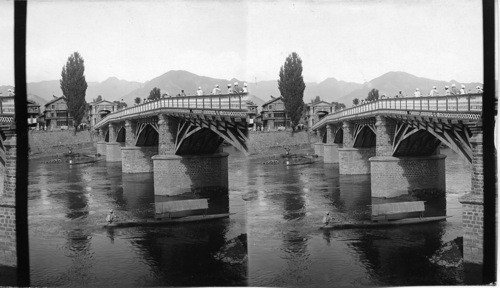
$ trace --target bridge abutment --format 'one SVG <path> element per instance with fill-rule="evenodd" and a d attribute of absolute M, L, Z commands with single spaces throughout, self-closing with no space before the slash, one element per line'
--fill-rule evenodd
<path fill-rule="evenodd" d="M 154 187 L 155 195 L 166 195 L 170 196 L 177 195 L 189 192 L 195 192 L 199 190 L 206 191 L 223 192 L 228 193 L 228 153 L 223 152 L 203 155 L 186 155 L 182 156 L 176 155 L 157 155 L 152 157 L 154 165 Z"/>
<path fill-rule="evenodd" d="M 339 153 L 338 148 L 339 150 L 339 145 L 334 143 L 327 143 L 323 145 L 324 151 L 323 159 L 324 163 L 339 163 Z"/>
<path fill-rule="evenodd" d="M 321 157 L 325 156 L 324 155 L 324 143 L 318 142 L 314 144 L 314 151 L 315 155 L 317 155 Z"/>
<path fill-rule="evenodd" d="M 121 148 L 122 150 L 123 143 L 115 142 L 108 142 L 106 145 L 106 161 L 109 162 L 118 162 L 122 161 Z"/>

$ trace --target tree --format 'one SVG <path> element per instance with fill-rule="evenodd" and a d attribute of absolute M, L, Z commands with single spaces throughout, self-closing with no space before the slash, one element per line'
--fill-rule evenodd
<path fill-rule="evenodd" d="M 353 104 L 356 105 L 360 104 L 359 103 L 359 99 L 358 98 L 354 98 L 353 100 Z"/>
<path fill-rule="evenodd" d="M 278 87 L 283 98 L 286 113 L 291 119 L 293 132 L 299 123 L 302 114 L 304 102 L 303 101 L 303 93 L 305 89 L 305 85 L 302 74 L 302 59 L 294 52 L 286 58 L 284 65 L 280 69 L 278 84 Z"/>
<path fill-rule="evenodd" d="M 87 86 L 84 73 L 85 68 L 84 65 L 84 60 L 78 52 L 74 52 L 68 59 L 66 65 L 62 68 L 60 84 L 61 89 L 66 99 L 69 112 L 73 119 L 73 124 L 75 128 L 75 135 L 77 131 L 77 128 L 81 123 L 85 113 L 87 105 L 86 104 L 85 97 Z"/>
<path fill-rule="evenodd" d="M 150 91 L 150 93 L 148 99 L 153 100 L 157 100 L 161 98 L 161 92 L 159 88 L 155 87 Z"/>
<path fill-rule="evenodd" d="M 135 105 L 136 104 L 140 104 L 141 100 L 141 98 L 140 97 L 136 97 L 134 100 Z"/>
<path fill-rule="evenodd" d="M 334 105 L 334 111 L 336 111 L 346 108 L 345 104 L 343 103 L 336 102 L 332 102 L 332 105 Z"/>
<path fill-rule="evenodd" d="M 100 95 L 98 95 L 96 101 L 97 102 L 102 101 L 102 96 Z"/>
<path fill-rule="evenodd" d="M 112 102 L 117 104 L 117 109 L 120 110 L 124 108 L 127 108 L 127 104 L 126 103 L 121 101 L 116 100 Z"/>
<path fill-rule="evenodd" d="M 377 89 L 373 88 L 374 89 L 370 90 L 366 99 L 368 101 L 374 101 L 379 99 L 379 91 Z"/>
<path fill-rule="evenodd" d="M 320 102 L 321 102 L 320 96 L 316 96 L 311 102 L 313 104 Z"/>

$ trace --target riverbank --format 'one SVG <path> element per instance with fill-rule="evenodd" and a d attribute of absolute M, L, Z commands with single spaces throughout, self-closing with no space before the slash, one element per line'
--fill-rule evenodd
<path fill-rule="evenodd" d="M 41 158 L 51 156 L 57 156 L 68 152 L 70 148 L 76 152 L 92 154 L 96 153 L 93 136 L 90 131 L 79 131 L 76 135 L 71 131 L 37 131 L 33 130 L 29 132 L 30 154 L 30 158 Z M 289 148 L 292 152 L 297 150 L 308 149 L 316 140 L 313 136 L 304 131 L 297 132 L 292 134 L 290 131 L 276 131 L 274 132 L 250 132 L 249 135 L 248 147 L 250 156 L 262 156 L 279 155 L 285 153 L 285 148 Z"/>

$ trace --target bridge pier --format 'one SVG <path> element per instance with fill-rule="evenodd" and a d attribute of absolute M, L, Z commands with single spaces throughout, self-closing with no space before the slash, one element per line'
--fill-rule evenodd
<path fill-rule="evenodd" d="M 470 140 L 472 151 L 472 158 L 471 191 L 459 199 L 462 205 L 463 233 L 463 255 L 465 263 L 483 264 L 483 250 L 484 232 L 483 228 L 484 210 L 484 197 L 483 193 L 495 193 L 495 191 L 484 191 L 483 164 L 483 145 L 482 122 L 478 122 L 475 127 L 470 128 L 473 135 Z"/>
<path fill-rule="evenodd" d="M 105 156 L 107 153 L 107 142 L 103 141 L 98 141 L 97 144 L 97 153 L 103 156 Z"/>
<path fill-rule="evenodd" d="M 318 142 L 314 144 L 314 153 L 319 156 L 322 157 L 324 156 L 324 143 Z"/>
<path fill-rule="evenodd" d="M 228 153 L 218 153 L 203 155 L 157 155 L 152 157 L 154 164 L 154 187 L 155 195 L 166 195 L 170 196 L 177 195 L 189 192 L 196 192 L 200 190 L 221 193 L 228 193 Z"/>
<path fill-rule="evenodd" d="M 5 150 L 5 166 L 2 175 L 4 180 L 0 182 L 2 186 L 0 200 L 0 265 L 10 266 L 12 267 L 17 266 L 16 243 L 15 214 L 16 171 L 16 146 L 17 138 L 14 130 L 4 131 L 6 139 L 3 143 Z"/>
<path fill-rule="evenodd" d="M 371 193 L 372 197 L 385 197 L 389 198 L 404 195 L 416 193 L 423 190 L 428 191 L 437 191 L 437 193 L 445 193 L 446 188 L 445 173 L 445 160 L 446 156 L 441 154 L 422 157 L 405 157 L 377 156 L 369 159 L 371 168 Z"/>
<path fill-rule="evenodd" d="M 392 120 L 382 116 L 376 116 L 376 156 L 369 159 L 370 163 L 371 177 L 371 192 L 372 197 L 385 197 L 389 198 L 416 193 L 420 191 L 431 192 L 436 192 L 444 195 L 446 189 L 445 172 L 445 155 L 440 155 L 438 147 L 436 155 L 412 157 L 393 157 L 393 146 L 396 123 Z"/>
<path fill-rule="evenodd" d="M 370 164 L 369 159 L 375 155 L 375 148 L 338 148 L 339 160 L 339 174 L 343 175 L 356 174 L 370 174 Z"/>
<path fill-rule="evenodd" d="M 123 173 L 146 173 L 154 171 L 153 161 L 152 157 L 158 154 L 158 147 L 130 147 L 126 146 L 121 148 L 122 170 Z"/>
<path fill-rule="evenodd" d="M 339 158 L 338 145 L 334 143 L 335 133 L 335 126 L 332 124 L 327 124 L 327 130 L 326 128 L 327 137 L 326 142 L 328 142 L 323 145 L 323 159 L 324 163 L 337 163 L 339 162 Z"/>
<path fill-rule="evenodd" d="M 106 143 L 106 161 L 109 162 L 120 162 L 121 160 L 121 147 L 122 147 L 121 143 L 117 142 L 116 143 L 117 133 L 116 128 L 116 124 L 110 122 L 109 127 L 109 142 Z"/>

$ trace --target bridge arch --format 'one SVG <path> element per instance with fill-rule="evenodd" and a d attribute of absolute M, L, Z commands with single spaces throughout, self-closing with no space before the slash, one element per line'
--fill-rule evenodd
<path fill-rule="evenodd" d="M 119 142 L 124 143 L 126 138 L 126 129 L 123 127 L 121 127 L 118 132 L 117 134 L 116 141 L 117 142 Z"/>
<path fill-rule="evenodd" d="M 333 143 L 338 144 L 342 144 L 343 142 L 343 130 L 344 129 L 340 128 L 335 132 L 334 139 Z"/>
<path fill-rule="evenodd" d="M 354 141 L 353 148 L 368 148 L 375 147 L 376 145 L 376 137 L 375 128 L 370 125 L 356 125 L 354 133 Z"/>
<path fill-rule="evenodd" d="M 145 147 L 158 146 L 159 140 L 159 136 L 158 132 L 157 127 L 156 127 L 149 123 L 141 123 L 140 125 L 139 123 L 135 146 L 141 147 Z"/>
<path fill-rule="evenodd" d="M 109 142 L 109 130 L 107 130 L 105 134 L 104 140 L 105 142 Z"/>

